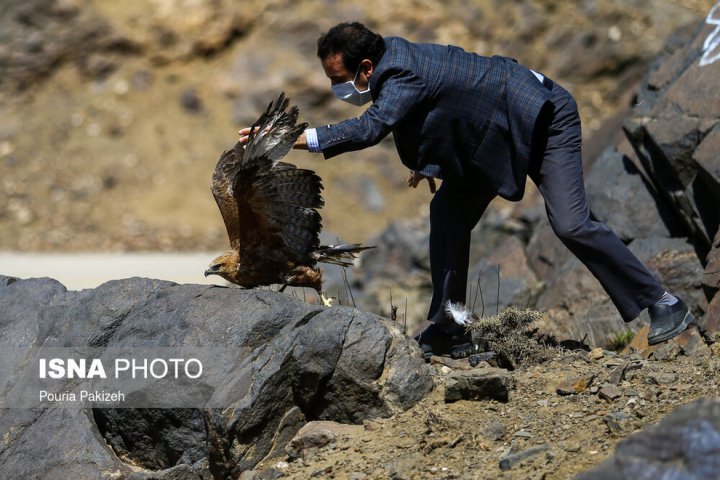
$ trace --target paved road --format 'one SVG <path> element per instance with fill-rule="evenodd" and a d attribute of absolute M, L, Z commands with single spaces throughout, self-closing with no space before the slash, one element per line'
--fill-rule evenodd
<path fill-rule="evenodd" d="M 223 285 L 227 282 L 216 276 L 205 278 L 203 273 L 209 263 L 216 255 L 212 253 L 64 253 L 30 253 L 0 252 L 0 274 L 22 278 L 47 277 L 55 278 L 71 290 L 78 290 L 86 288 L 93 288 L 109 280 L 138 276 L 173 281 L 179 283 L 214 284 Z"/>

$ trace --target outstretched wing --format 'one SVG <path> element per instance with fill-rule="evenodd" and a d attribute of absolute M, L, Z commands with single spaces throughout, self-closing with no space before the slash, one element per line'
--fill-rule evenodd
<path fill-rule="evenodd" d="M 246 145 L 236 144 L 233 149 L 223 153 L 216 167 L 212 182 L 212 191 L 225 223 L 232 249 L 240 251 L 241 262 L 262 264 L 266 256 L 272 255 L 272 263 L 284 262 L 306 263 L 312 260 L 310 252 L 319 245 L 318 236 L 321 226 L 321 218 L 316 209 L 324 205 L 320 193 L 322 186 L 320 178 L 312 172 L 278 161 L 288 153 L 308 124 L 296 125 L 298 112 L 296 106 L 287 111 L 289 101 L 283 92 L 276 102 L 271 103 L 266 111 L 253 126 Z"/>
<path fill-rule="evenodd" d="M 321 229 L 321 217 L 317 209 L 323 206 L 324 202 L 321 195 L 322 185 L 320 177 L 310 170 L 300 169 L 291 164 L 279 163 L 267 173 L 256 177 L 249 191 L 252 196 L 251 209 L 256 212 L 257 224 L 271 236 L 279 238 L 278 247 L 269 253 L 274 256 L 274 260 L 280 261 L 284 264 L 290 262 L 295 265 L 314 265 L 316 261 L 313 251 L 319 246 L 319 233 Z M 242 236 L 250 241 L 251 233 Z M 258 245 L 259 250 L 265 249 L 267 245 Z"/>

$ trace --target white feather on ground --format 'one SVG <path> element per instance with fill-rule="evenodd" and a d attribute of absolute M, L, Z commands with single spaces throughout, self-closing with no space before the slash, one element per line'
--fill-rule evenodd
<path fill-rule="evenodd" d="M 448 315 L 450 315 L 457 324 L 462 326 L 467 327 L 473 323 L 477 318 L 465 305 L 460 302 L 456 302 L 448 301 L 445 306 L 445 310 Z"/>

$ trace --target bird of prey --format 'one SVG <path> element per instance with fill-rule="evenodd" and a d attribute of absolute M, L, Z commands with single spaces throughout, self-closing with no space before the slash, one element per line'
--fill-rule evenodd
<path fill-rule="evenodd" d="M 321 178 L 315 172 L 280 161 L 289 151 L 308 124 L 297 124 L 298 108 L 294 106 L 288 110 L 289 100 L 282 92 L 253 125 L 245 144 L 239 142 L 230 150 L 223 152 L 212 176 L 211 190 L 222 215 L 228 235 L 231 249 L 213 260 L 205 273 L 206 277 L 213 274 L 246 288 L 281 283 L 281 292 L 286 286 L 311 287 L 317 291 L 326 306 L 331 302 L 322 295 L 322 272 L 316 265 L 321 262 L 350 266 L 357 253 L 370 247 L 363 247 L 358 244 L 320 245 L 321 216 L 317 210 L 323 206 Z"/>

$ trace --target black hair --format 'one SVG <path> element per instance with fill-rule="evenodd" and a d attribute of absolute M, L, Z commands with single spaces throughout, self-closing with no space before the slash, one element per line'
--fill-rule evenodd
<path fill-rule="evenodd" d="M 385 43 L 382 36 L 373 32 L 359 22 L 344 22 L 333 27 L 318 39 L 317 52 L 318 57 L 323 61 L 330 55 L 338 53 L 342 54 L 344 66 L 350 71 L 355 72 L 358 68 L 361 61 L 366 58 L 372 61 L 376 66 L 385 52 Z"/>

